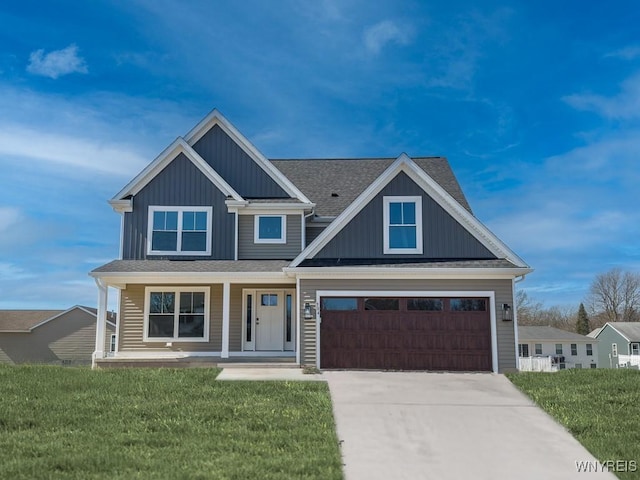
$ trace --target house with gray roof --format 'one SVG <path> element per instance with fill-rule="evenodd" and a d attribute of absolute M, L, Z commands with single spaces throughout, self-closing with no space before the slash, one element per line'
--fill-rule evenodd
<path fill-rule="evenodd" d="M 65 310 L 0 310 L 0 363 L 17 364 L 25 363 L 75 365 L 90 364 L 95 350 L 97 315 L 97 309 L 83 306 L 75 306 Z M 115 315 L 109 313 L 105 320 L 105 330 L 103 350 L 108 353 L 112 350 L 115 339 Z"/>
<path fill-rule="evenodd" d="M 598 368 L 598 340 L 590 337 L 549 326 L 518 326 L 519 370 L 524 371 L 555 371 L 574 368 Z"/>
<path fill-rule="evenodd" d="M 623 367 L 640 368 L 640 322 L 608 322 L 604 326 L 589 333 L 590 336 L 598 340 L 600 345 L 599 354 L 599 363 L 602 368 L 614 368 Z"/>
<path fill-rule="evenodd" d="M 514 282 L 533 270 L 474 215 L 447 160 L 442 157 L 417 157 L 330 159 L 268 159 L 216 109 L 185 135 L 171 144 L 109 201 L 121 216 L 120 251 L 116 259 L 91 271 L 99 290 L 98 327 L 94 364 L 98 366 L 161 360 L 204 359 L 217 363 L 247 361 L 276 362 L 321 368 L 482 371 L 504 372 L 517 369 Z M 119 318 L 113 357 L 101 349 L 109 294 L 119 291 Z"/>

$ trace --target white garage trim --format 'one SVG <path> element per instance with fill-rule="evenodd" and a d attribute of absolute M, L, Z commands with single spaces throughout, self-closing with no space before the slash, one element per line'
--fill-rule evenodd
<path fill-rule="evenodd" d="M 492 371 L 498 374 L 498 358 L 497 337 L 496 316 L 495 291 L 404 291 L 382 290 L 317 290 L 316 295 L 316 366 L 319 370 L 321 364 L 320 351 L 320 346 L 321 342 L 320 331 L 321 316 L 320 314 L 322 297 L 439 297 L 443 298 L 454 297 L 490 298 L 490 321 L 491 333 Z"/>

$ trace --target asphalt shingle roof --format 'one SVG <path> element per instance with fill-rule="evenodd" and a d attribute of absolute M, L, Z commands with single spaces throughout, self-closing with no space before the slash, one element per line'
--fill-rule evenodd
<path fill-rule="evenodd" d="M 337 216 L 397 159 L 393 158 L 377 158 L 375 159 L 299 159 L 271 160 L 272 164 L 276 167 L 306 195 L 312 202 L 316 203 L 315 213 L 319 216 Z M 471 213 L 471 209 L 454 175 L 446 158 L 442 157 L 411 158 L 418 165 L 466 209 Z"/>
<path fill-rule="evenodd" d="M 93 272 L 100 273 L 153 273 L 182 272 L 186 273 L 215 272 L 279 272 L 291 262 L 287 260 L 208 260 L 186 261 L 162 260 L 115 260 L 93 270 Z"/>
<path fill-rule="evenodd" d="M 64 310 L 0 310 L 0 332 L 22 331 L 27 332 L 36 325 L 54 316 L 64 312 Z"/>
<path fill-rule="evenodd" d="M 610 322 L 609 325 L 617 330 L 621 333 L 631 341 L 636 342 L 640 342 L 640 322 Z"/>
<path fill-rule="evenodd" d="M 519 341 L 549 340 L 550 341 L 570 341 L 593 342 L 593 339 L 590 337 L 567 331 L 548 326 L 518 326 L 518 335 Z"/>

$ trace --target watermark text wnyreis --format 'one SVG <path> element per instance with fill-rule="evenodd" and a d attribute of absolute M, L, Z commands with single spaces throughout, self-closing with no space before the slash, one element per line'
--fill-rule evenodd
<path fill-rule="evenodd" d="M 634 472 L 638 471 L 637 461 L 633 460 L 607 460 L 602 462 L 598 461 L 575 461 L 577 471 L 583 473 L 612 472 Z"/>

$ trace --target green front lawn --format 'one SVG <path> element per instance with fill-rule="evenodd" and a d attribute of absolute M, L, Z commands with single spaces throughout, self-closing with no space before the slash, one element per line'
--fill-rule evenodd
<path fill-rule="evenodd" d="M 573 369 L 554 373 L 543 373 L 525 372 L 507 375 L 510 380 L 542 408 L 562 424 L 600 461 L 623 461 L 635 462 L 636 471 L 616 472 L 620 479 L 640 479 L 640 374 L 639 370 L 615 369 L 579 370 Z M 634 463 L 628 463 L 629 470 L 633 469 Z"/>
<path fill-rule="evenodd" d="M 0 478 L 79 478 L 125 478 L 306 479 L 342 479 L 341 463 L 328 388 L 324 382 L 216 382 L 215 378 L 219 371 L 214 369 L 129 369 L 97 370 L 40 366 L 0 366 Z"/>

